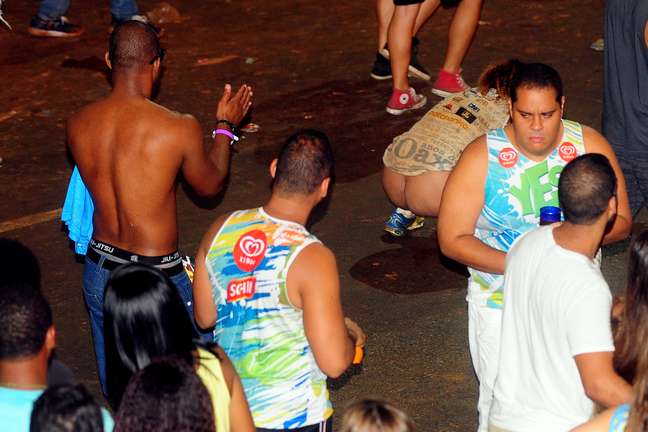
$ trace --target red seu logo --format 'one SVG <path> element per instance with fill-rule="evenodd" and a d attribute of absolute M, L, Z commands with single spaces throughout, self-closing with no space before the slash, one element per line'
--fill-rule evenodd
<path fill-rule="evenodd" d="M 233 252 L 233 258 L 238 268 L 246 272 L 251 272 L 260 264 L 264 257 L 265 252 L 267 248 L 267 242 L 265 233 L 259 230 L 254 230 L 246 233 L 241 236 L 236 243 Z"/>
<path fill-rule="evenodd" d="M 256 287 L 256 277 L 248 277 L 243 279 L 238 279 L 230 281 L 227 287 L 227 302 L 232 302 L 243 299 L 251 299 L 254 295 Z"/>
<path fill-rule="evenodd" d="M 518 158 L 518 154 L 515 149 L 508 147 L 504 147 L 506 148 L 501 149 L 498 156 L 498 160 L 500 165 L 505 168 L 510 168 L 516 165 Z"/>
<path fill-rule="evenodd" d="M 575 146 L 570 142 L 564 142 L 558 147 L 558 152 L 561 159 L 566 162 L 570 162 L 577 157 L 577 150 Z"/>

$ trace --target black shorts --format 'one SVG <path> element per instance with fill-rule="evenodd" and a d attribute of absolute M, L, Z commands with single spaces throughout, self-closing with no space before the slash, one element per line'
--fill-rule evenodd
<path fill-rule="evenodd" d="M 419 4 L 424 2 L 424 0 L 394 0 L 394 5 L 399 6 L 410 5 L 415 4 Z"/>

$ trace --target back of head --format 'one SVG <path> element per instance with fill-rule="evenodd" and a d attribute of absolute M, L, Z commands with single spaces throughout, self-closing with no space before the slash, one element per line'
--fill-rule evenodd
<path fill-rule="evenodd" d="M 115 432 L 176 432 L 180 431 L 207 432 L 215 431 L 214 415 L 210 396 L 206 388 L 194 371 L 184 360 L 176 358 L 164 358 L 155 361 L 134 375 L 126 390 L 119 410 L 116 417 Z"/>
<path fill-rule="evenodd" d="M 495 89 L 500 98 L 505 99 L 509 98 L 509 89 L 514 76 L 523 63 L 517 59 L 511 59 L 507 61 L 490 65 L 485 69 L 479 79 L 479 88 L 482 95 L 486 95 L 490 89 Z"/>
<path fill-rule="evenodd" d="M 518 90 L 522 88 L 531 89 L 553 89 L 556 94 L 556 101 L 561 103 L 563 95 L 563 87 L 561 78 L 557 71 L 552 67 L 542 63 L 535 63 L 523 64 L 522 62 L 516 70 L 511 80 L 510 87 L 508 92 L 512 103 L 516 103 L 518 96 Z"/>
<path fill-rule="evenodd" d="M 0 276 L 0 293 L 3 286 L 18 283 L 36 289 L 40 289 L 41 277 L 40 267 L 38 261 L 32 252 L 18 241 L 6 238 L 0 238 Z"/>
<path fill-rule="evenodd" d="M 329 140 L 325 134 L 316 130 L 308 129 L 297 132 L 287 139 L 280 151 L 277 162 L 277 167 L 273 185 L 273 191 L 285 195 L 309 195 L 317 190 L 324 179 L 332 177 L 334 159 Z"/>
<path fill-rule="evenodd" d="M 616 193 L 616 176 L 608 159 L 603 155 L 595 153 L 587 153 L 576 158 L 566 165 L 560 176 L 558 190 L 560 205 L 564 213 L 565 220 L 577 225 L 591 225 L 605 212 L 610 200 Z"/>
<path fill-rule="evenodd" d="M 156 57 L 160 55 L 161 49 L 157 35 L 153 27 L 146 23 L 134 20 L 130 20 L 119 24 L 116 26 L 110 36 L 109 43 L 109 57 L 113 71 L 120 71 L 131 70 L 138 71 L 152 62 Z"/>
<path fill-rule="evenodd" d="M 342 432 L 412 432 L 415 430 L 414 425 L 410 418 L 402 411 L 386 402 L 378 400 L 364 399 L 348 405 L 343 418 Z"/>
<path fill-rule="evenodd" d="M 113 406 L 117 406 L 127 382 L 132 374 L 148 365 L 154 358 L 171 354 L 185 355 L 190 361 L 195 345 L 194 340 L 197 336 L 177 289 L 168 276 L 158 269 L 147 265 L 131 263 L 120 266 L 112 272 L 107 284 L 104 299 L 104 327 L 107 363 L 108 385 L 108 394 Z"/>
<path fill-rule="evenodd" d="M 52 325 L 52 313 L 49 305 L 40 291 L 22 283 L 12 283 L 3 286 L 0 295 L 0 361 L 10 361 L 33 356 L 40 352 L 44 347 L 47 331 Z"/>
<path fill-rule="evenodd" d="M 34 403 L 31 417 L 30 432 L 103 432 L 103 422 L 101 409 L 92 396 L 82 384 L 76 386 L 68 385 L 57 386 L 48 388 Z"/>

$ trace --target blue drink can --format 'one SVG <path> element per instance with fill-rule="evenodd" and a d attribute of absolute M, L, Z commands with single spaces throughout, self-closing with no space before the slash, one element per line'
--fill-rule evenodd
<path fill-rule="evenodd" d="M 551 206 L 545 206 L 540 209 L 540 220 L 539 225 L 548 225 L 557 222 L 561 222 L 561 210 L 559 207 Z"/>

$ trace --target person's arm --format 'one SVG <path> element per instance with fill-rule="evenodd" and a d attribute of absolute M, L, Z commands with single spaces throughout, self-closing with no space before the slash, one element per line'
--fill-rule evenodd
<path fill-rule="evenodd" d="M 229 171 L 230 157 L 230 138 L 222 134 L 217 134 L 211 145 L 206 149 L 203 144 L 202 130 L 195 118 L 188 116 L 186 120 L 186 126 L 183 131 L 183 138 L 186 144 L 184 149 L 181 170 L 186 182 L 200 195 L 210 197 L 215 196 L 222 188 Z M 231 130 L 226 123 L 215 124 L 217 120 L 226 120 L 235 125 L 239 124 L 248 111 L 251 105 L 252 92 L 249 86 L 243 85 L 233 96 L 231 86 L 227 84 L 217 107 L 216 118 L 213 125 L 220 129 Z"/>
<path fill-rule="evenodd" d="M 222 349 L 217 346 L 212 349 L 217 355 L 220 360 L 221 368 L 230 393 L 230 405 L 229 409 L 230 421 L 230 432 L 254 432 L 255 428 L 241 381 L 230 359 Z"/>
<path fill-rule="evenodd" d="M 341 375 L 352 362 L 355 351 L 355 345 L 364 346 L 365 336 L 357 325 L 346 326 L 341 304 L 340 295 L 339 277 L 335 257 L 331 251 L 320 243 L 314 243 L 304 248 L 290 267 L 287 278 L 289 297 L 294 306 L 302 309 L 305 334 L 319 368 L 329 377 L 335 378 Z"/>
<path fill-rule="evenodd" d="M 585 423 L 571 430 L 571 432 L 608 432 L 610 428 L 610 423 L 616 408 L 611 408 L 604 411 L 592 419 Z"/>
<path fill-rule="evenodd" d="M 195 256 L 195 267 L 193 283 L 194 315 L 197 325 L 202 328 L 207 330 L 215 325 L 217 317 L 217 310 L 213 299 L 212 288 L 206 265 L 206 255 L 213 239 L 229 215 L 223 215 L 214 222 L 203 237 Z"/>
<path fill-rule="evenodd" d="M 444 255 L 472 268 L 491 273 L 504 274 L 506 254 L 485 244 L 474 236 L 475 226 L 484 203 L 484 185 L 487 173 L 488 156 L 485 135 L 474 141 L 466 148 L 449 177 L 443 192 L 438 220 L 437 234 L 441 250 Z"/>
<path fill-rule="evenodd" d="M 607 408 L 629 402 L 632 397 L 632 387 L 626 382 L 614 371 L 613 364 L 613 352 L 599 352 L 585 353 L 574 356 L 576 363 L 586 395 L 593 401 Z"/>
<path fill-rule="evenodd" d="M 613 223 L 603 238 L 603 244 L 608 244 L 625 239 L 630 235 L 633 221 L 624 176 L 614 152 L 607 140 L 595 130 L 589 127 L 583 126 L 583 136 L 587 152 L 602 154 L 608 158 L 617 178 L 617 213 Z"/>

